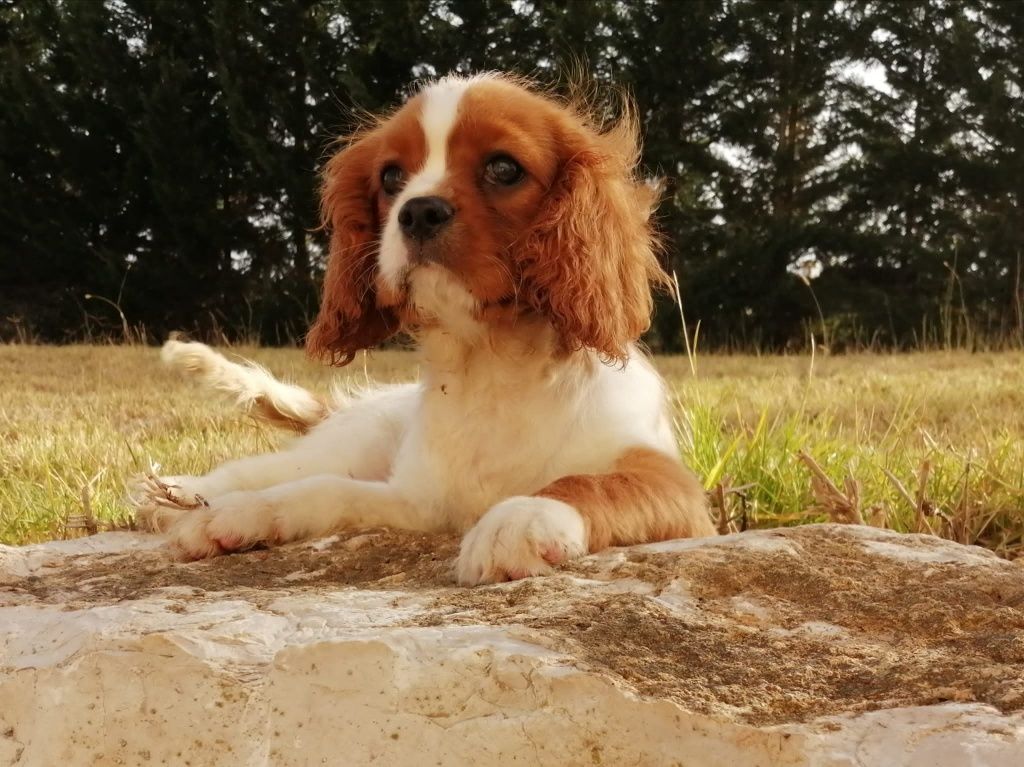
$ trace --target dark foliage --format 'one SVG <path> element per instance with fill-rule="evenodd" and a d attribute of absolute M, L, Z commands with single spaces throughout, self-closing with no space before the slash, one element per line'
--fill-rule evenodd
<path fill-rule="evenodd" d="M 0 339 L 18 336 L 60 341 L 121 334 L 123 320 L 157 340 L 172 329 L 285 344 L 301 338 L 313 313 L 324 260 L 316 213 L 317 170 L 332 140 L 354 125 L 360 113 L 393 105 L 414 79 L 452 71 L 513 70 L 564 84 L 566 71 L 582 68 L 599 83 L 623 85 L 635 94 L 646 122 L 646 168 L 666 179 L 667 198 L 659 212 L 671 268 L 679 272 L 690 330 L 700 321 L 703 346 L 778 348 L 807 344 L 809 332 L 830 345 L 1019 342 L 1024 334 L 1021 248 L 1024 237 L 1024 14 L 1016 1 L 930 0 L 915 3 L 718 0 L 557 1 L 543 0 L 0 0 Z M 649 341 L 657 348 L 680 349 L 683 333 L 673 301 L 664 300 Z M 805 282 L 792 269 L 799 259 L 820 264 L 821 276 Z"/>

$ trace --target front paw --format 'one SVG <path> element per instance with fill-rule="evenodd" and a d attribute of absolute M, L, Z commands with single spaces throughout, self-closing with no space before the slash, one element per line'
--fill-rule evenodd
<path fill-rule="evenodd" d="M 196 510 L 179 518 L 168 530 L 167 535 L 170 545 L 182 559 L 191 560 L 201 559 L 250 548 L 260 543 L 277 544 L 289 539 L 283 529 L 276 505 L 266 494 L 257 492 L 234 492 L 219 497 L 206 508 Z"/>
<path fill-rule="evenodd" d="M 208 507 L 208 502 L 199 489 L 199 477 L 160 477 L 150 472 L 134 477 L 128 484 L 128 500 L 134 506 L 137 520 L 142 528 L 154 532 L 165 532 L 186 512 Z"/>
<path fill-rule="evenodd" d="M 562 502 L 542 497 L 512 497 L 491 508 L 463 538 L 457 565 L 457 576 L 461 584 L 472 585 L 520 579 L 549 572 L 552 566 L 582 555 L 587 551 L 586 529 L 582 516 L 572 507 Z"/>

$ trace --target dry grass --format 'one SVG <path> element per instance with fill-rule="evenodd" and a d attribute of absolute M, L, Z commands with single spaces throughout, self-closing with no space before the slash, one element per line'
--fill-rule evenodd
<path fill-rule="evenodd" d="M 696 378 L 684 356 L 657 360 L 674 392 L 682 453 L 708 482 L 721 531 L 833 519 L 939 534 L 959 541 L 984 545 L 1012 557 L 1024 548 L 1024 354 L 923 353 L 906 355 L 855 355 L 810 361 L 807 357 L 704 356 L 696 360 Z M 122 500 L 125 478 L 155 461 L 172 473 L 201 472 L 230 457 L 271 449 L 288 437 L 263 426 L 161 369 L 155 348 L 86 346 L 62 347 L 0 346 L 0 542 L 19 543 L 69 535 L 126 522 L 128 511 Z M 336 372 L 308 363 L 297 350 L 236 350 L 303 384 L 325 392 Z M 412 356 L 401 352 L 380 352 L 336 374 L 357 379 L 403 380 L 416 374 Z"/>

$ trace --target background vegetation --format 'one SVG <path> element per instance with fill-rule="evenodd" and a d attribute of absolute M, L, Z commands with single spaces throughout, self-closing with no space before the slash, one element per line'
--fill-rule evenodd
<path fill-rule="evenodd" d="M 1015 0 L 923 0 L 919 2 L 754 2 L 750 0 L 560 0 L 0 0 L 0 338 L 65 341 L 110 336 L 161 338 L 173 328 L 199 335 L 285 344 L 301 336 L 314 309 L 323 253 L 316 217 L 316 172 L 328 143 L 350 124 L 353 109 L 377 110 L 396 101 L 414 79 L 453 71 L 514 70 L 554 81 L 565 62 L 580 59 L 597 80 L 633 90 L 646 122 L 646 167 L 668 178 L 668 196 L 659 214 L 670 243 L 668 258 L 680 275 L 691 333 L 699 321 L 703 348 L 804 348 L 810 331 L 829 346 L 1018 346 L 1024 339 L 1022 256 L 1024 188 L 1024 14 Z M 679 313 L 666 301 L 650 340 L 656 348 L 681 349 Z M 802 263 L 807 282 L 790 272 Z"/>

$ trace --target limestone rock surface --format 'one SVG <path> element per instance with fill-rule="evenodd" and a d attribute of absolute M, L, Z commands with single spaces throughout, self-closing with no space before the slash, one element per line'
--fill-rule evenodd
<path fill-rule="evenodd" d="M 382 531 L 352 532 L 318 541 L 187 564 L 174 562 L 154 537 L 121 532 L 22 548 L 0 547 L 0 765 L 239 765 L 674 765 L 690 767 L 1024 765 L 1024 568 L 976 548 L 865 527 L 819 525 L 618 549 L 585 558 L 549 577 L 468 590 L 453 584 L 454 538 Z"/>

